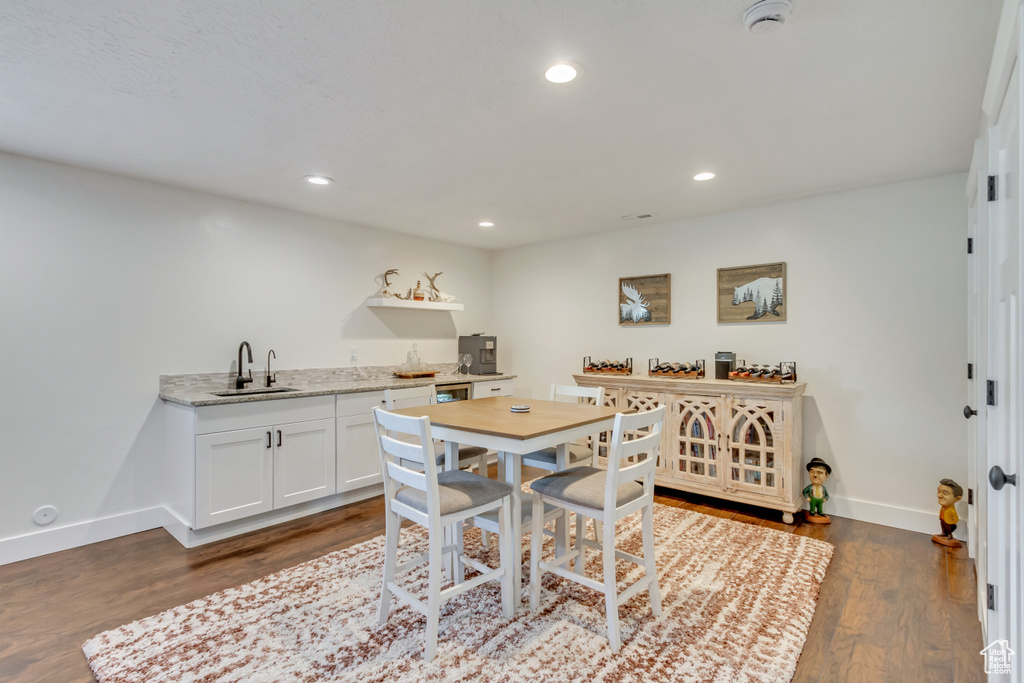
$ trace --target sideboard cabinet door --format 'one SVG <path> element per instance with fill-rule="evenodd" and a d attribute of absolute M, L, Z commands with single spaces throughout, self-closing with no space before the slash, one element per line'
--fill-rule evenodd
<path fill-rule="evenodd" d="M 737 399 L 733 398 L 727 404 L 727 425 L 726 434 L 727 444 L 725 482 L 727 490 L 739 490 L 777 498 L 782 498 L 785 447 L 782 426 L 783 405 L 780 401 Z"/>
<path fill-rule="evenodd" d="M 684 481 L 721 488 L 722 470 L 719 465 L 719 444 L 720 440 L 719 425 L 720 416 L 723 412 L 723 398 L 682 395 L 671 395 L 669 399 L 670 406 L 666 427 L 668 437 L 664 455 L 667 462 L 667 476 Z"/>

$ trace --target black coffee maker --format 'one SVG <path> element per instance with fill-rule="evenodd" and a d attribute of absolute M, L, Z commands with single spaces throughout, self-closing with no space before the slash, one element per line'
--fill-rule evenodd
<path fill-rule="evenodd" d="M 468 370 L 468 374 L 485 375 L 493 375 L 500 374 L 496 368 L 496 357 L 497 345 L 495 336 L 487 336 L 480 334 L 475 334 L 468 336 L 460 336 L 458 347 L 459 354 L 469 354 L 472 362 Z M 467 368 L 463 365 L 462 373 L 467 375 Z"/>

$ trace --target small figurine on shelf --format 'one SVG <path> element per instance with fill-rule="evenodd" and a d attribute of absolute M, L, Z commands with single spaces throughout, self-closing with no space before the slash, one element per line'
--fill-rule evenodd
<path fill-rule="evenodd" d="M 824 483 L 831 474 L 831 467 L 824 460 L 814 456 L 806 466 L 811 482 L 812 483 L 803 489 L 803 496 L 809 504 L 809 509 L 806 515 L 807 522 L 822 524 L 831 524 L 831 519 L 823 513 L 823 503 L 828 500 L 829 495 Z"/>
<path fill-rule="evenodd" d="M 955 505 L 963 497 L 963 489 L 958 483 L 951 479 L 946 478 L 939 481 L 937 493 L 937 499 L 940 506 L 939 516 L 942 535 L 932 535 L 931 540 L 936 543 L 945 546 L 955 548 L 961 547 L 961 543 L 951 535 L 956 530 L 959 519 Z"/>

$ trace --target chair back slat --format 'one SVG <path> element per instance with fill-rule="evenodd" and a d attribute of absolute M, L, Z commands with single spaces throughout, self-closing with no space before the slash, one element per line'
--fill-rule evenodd
<path fill-rule="evenodd" d="M 381 448 L 389 455 L 399 459 L 420 464 L 424 462 L 425 455 L 421 445 L 418 441 L 418 435 L 399 434 L 395 433 L 393 434 L 389 433 L 384 435 L 381 440 Z"/>
<path fill-rule="evenodd" d="M 655 469 L 661 438 L 660 431 L 621 444 L 617 459 L 619 472 L 621 476 L 620 481 L 624 481 L 629 478 L 635 479 Z"/>
<path fill-rule="evenodd" d="M 550 400 L 556 401 L 561 397 L 571 398 L 575 399 L 582 398 L 594 399 L 597 405 L 602 405 L 604 397 L 604 387 L 584 387 L 572 385 L 563 385 L 551 384 Z"/>
<path fill-rule="evenodd" d="M 414 488 L 418 490 L 426 490 L 427 485 L 426 480 L 426 475 L 421 471 L 413 470 L 396 462 L 387 462 L 387 473 L 396 483 Z"/>

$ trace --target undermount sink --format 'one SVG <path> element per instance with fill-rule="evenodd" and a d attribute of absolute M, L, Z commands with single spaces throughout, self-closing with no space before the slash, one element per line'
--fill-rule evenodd
<path fill-rule="evenodd" d="M 230 390 L 222 392 L 213 392 L 212 395 L 220 397 L 226 397 L 267 394 L 300 391 L 297 389 L 286 387 L 271 387 L 269 388 L 258 388 L 234 390 Z"/>

